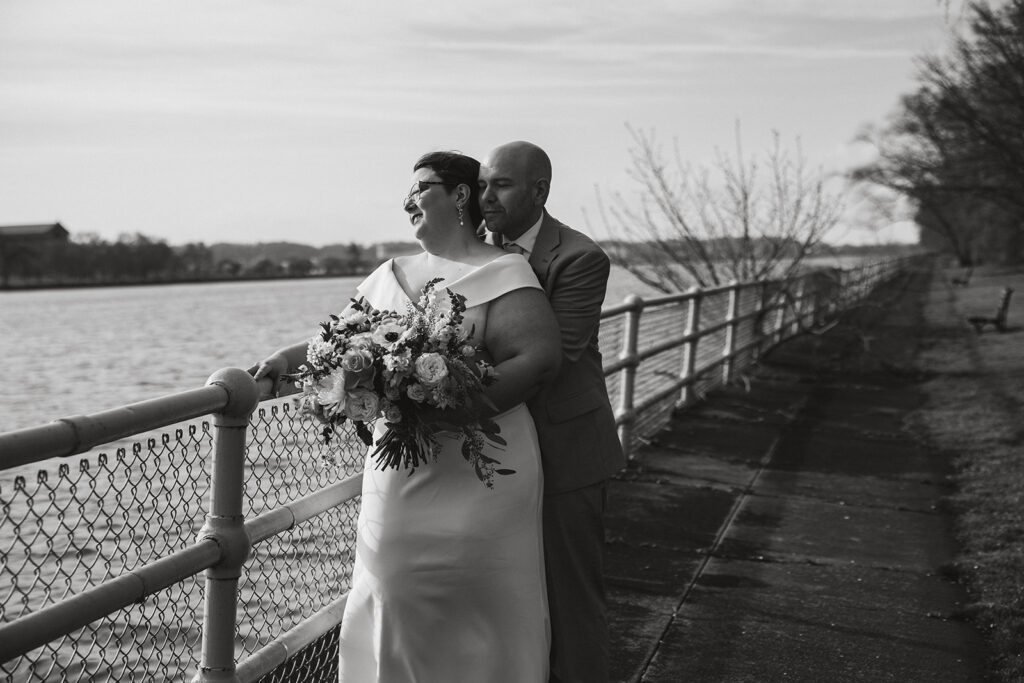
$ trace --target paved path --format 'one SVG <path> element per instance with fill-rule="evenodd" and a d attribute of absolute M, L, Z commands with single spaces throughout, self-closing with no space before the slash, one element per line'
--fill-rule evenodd
<path fill-rule="evenodd" d="M 719 391 L 703 404 L 678 414 L 611 487 L 607 567 L 613 635 L 613 681 L 660 683 L 687 681 L 839 681 L 980 682 L 983 656 L 981 637 L 959 616 L 964 600 L 962 589 L 943 574 L 954 550 L 942 498 L 948 493 L 949 465 L 905 429 L 905 417 L 922 402 L 912 364 L 930 275 L 919 273 L 892 284 L 875 297 L 886 306 L 868 306 L 822 335 L 804 335 L 774 350 L 743 386 Z"/>

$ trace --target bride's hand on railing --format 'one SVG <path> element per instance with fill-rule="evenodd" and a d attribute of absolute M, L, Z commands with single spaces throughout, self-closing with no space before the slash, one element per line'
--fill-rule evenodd
<path fill-rule="evenodd" d="M 282 393 L 287 394 L 295 393 L 297 389 L 290 383 L 282 389 L 282 383 L 288 380 L 288 373 L 297 369 L 305 362 L 308 345 L 308 341 L 303 341 L 296 344 L 279 349 L 262 361 L 251 367 L 248 371 L 257 382 L 268 377 L 271 381 L 269 391 L 262 397 L 279 397 Z"/>
<path fill-rule="evenodd" d="M 249 368 L 248 371 L 258 383 L 262 378 L 269 378 L 272 382 L 269 394 L 272 397 L 278 397 L 282 381 L 289 368 L 289 364 L 288 360 L 282 353 L 278 352 L 273 354 L 257 364 Z"/>

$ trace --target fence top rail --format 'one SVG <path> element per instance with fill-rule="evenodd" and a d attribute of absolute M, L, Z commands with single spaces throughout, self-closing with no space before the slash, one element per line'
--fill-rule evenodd
<path fill-rule="evenodd" d="M 684 302 L 696 298 L 703 298 L 726 292 L 733 289 L 740 291 L 752 288 L 783 284 L 787 282 L 795 282 L 822 271 L 839 272 L 852 275 L 862 273 L 868 269 L 885 269 L 894 267 L 899 264 L 913 260 L 928 254 L 911 254 L 907 255 L 895 255 L 847 267 L 817 267 L 798 272 L 788 278 L 776 278 L 730 283 L 714 287 L 702 288 L 695 286 L 685 292 L 655 296 L 649 298 L 631 297 L 625 302 L 602 309 L 601 319 L 614 317 L 633 310 Z"/>
<path fill-rule="evenodd" d="M 817 268 L 795 274 L 789 278 L 777 278 L 740 282 L 734 282 L 707 288 L 692 287 L 685 292 L 655 296 L 647 298 L 630 296 L 625 302 L 603 309 L 601 315 L 602 319 L 610 318 L 640 308 L 654 307 L 685 302 L 697 298 L 703 298 L 725 293 L 731 290 L 742 291 L 747 289 L 764 287 L 799 281 L 819 271 L 826 270 L 839 270 L 849 272 L 856 271 L 866 266 L 854 266 L 849 268 Z M 893 257 L 883 263 L 888 264 L 902 259 L 898 257 Z"/>
<path fill-rule="evenodd" d="M 0 623 L 0 662 L 6 662 L 128 606 L 215 565 L 223 555 L 223 551 L 214 538 L 207 538 L 164 557 L 105 581 L 84 591 L 9 622 Z"/>
<path fill-rule="evenodd" d="M 245 371 L 235 368 L 227 368 L 213 373 L 205 386 L 91 414 L 61 418 L 47 424 L 0 433 L 0 471 L 56 457 L 72 456 L 116 440 L 212 413 L 250 412 L 255 405 L 256 384 Z"/>
<path fill-rule="evenodd" d="M 629 296 L 623 303 L 603 309 L 601 313 L 601 320 L 617 316 L 627 312 L 650 307 L 662 306 L 686 302 L 696 298 L 703 298 L 727 291 L 734 287 L 740 289 L 755 286 L 762 286 L 762 282 L 742 283 L 721 286 L 713 288 L 701 289 L 693 287 L 685 292 L 674 294 L 669 294 L 647 298 L 634 295 Z"/>

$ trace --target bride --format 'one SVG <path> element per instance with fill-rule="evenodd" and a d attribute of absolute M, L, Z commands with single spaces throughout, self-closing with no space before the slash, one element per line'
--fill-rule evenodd
<path fill-rule="evenodd" d="M 499 451 L 488 443 L 486 452 L 515 474 L 494 477 L 494 489 L 485 487 L 462 456 L 460 437 L 439 435 L 443 448 L 437 460 L 414 471 L 376 469 L 371 457 L 365 465 L 352 586 L 341 627 L 340 676 L 341 683 L 423 683 L 461 681 L 497 683 L 547 682 L 549 634 L 541 536 L 542 475 L 537 437 L 524 401 L 558 371 L 561 355 L 559 328 L 546 298 L 525 258 L 480 241 L 475 235 L 480 218 L 477 160 L 453 152 L 435 152 L 418 159 L 404 207 L 424 252 L 386 261 L 358 286 L 359 295 L 375 308 L 403 311 L 430 279 L 443 278 L 439 285 L 467 297 L 463 327 L 496 367 L 499 379 L 486 390 L 499 413 L 495 418 L 508 445 Z M 275 381 L 305 361 L 304 343 L 277 351 L 258 366 L 254 377 L 271 376 Z"/>

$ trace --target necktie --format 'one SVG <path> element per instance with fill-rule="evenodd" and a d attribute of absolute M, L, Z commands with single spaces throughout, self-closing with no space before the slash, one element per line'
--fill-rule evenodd
<path fill-rule="evenodd" d="M 505 242 L 503 245 L 503 249 L 507 251 L 512 253 L 516 253 L 521 255 L 525 255 L 525 249 L 519 245 L 514 242 Z"/>

